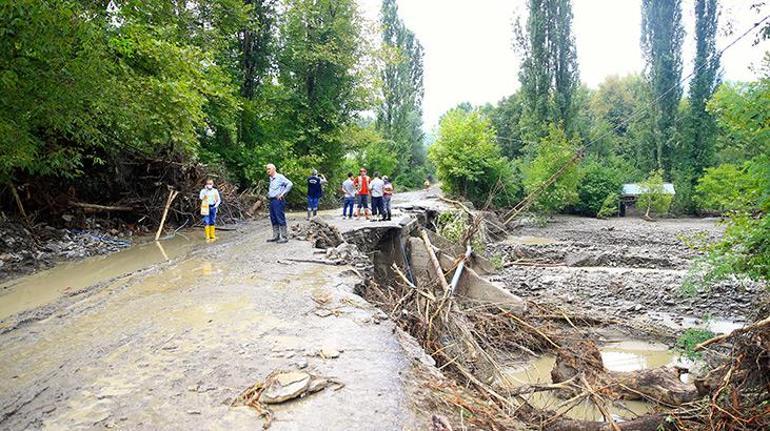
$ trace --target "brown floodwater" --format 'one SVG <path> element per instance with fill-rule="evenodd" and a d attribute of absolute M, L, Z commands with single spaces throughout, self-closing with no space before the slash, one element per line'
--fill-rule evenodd
<path fill-rule="evenodd" d="M 603 345 L 600 349 L 605 368 L 612 371 L 631 371 L 684 363 L 682 359 L 665 345 L 633 340 L 624 340 Z M 551 355 L 545 355 L 523 365 L 503 368 L 503 376 L 499 384 L 502 387 L 512 388 L 527 384 L 551 384 L 551 378 L 550 374 L 555 362 L 555 357 Z M 609 409 L 615 420 L 619 421 L 647 413 L 652 410 L 652 404 L 640 401 L 616 401 Z M 557 397 L 551 392 L 540 392 L 523 396 L 534 406 L 540 408 L 554 409 L 561 412 L 565 407 L 560 406 L 565 400 Z M 574 419 L 600 421 L 604 420 L 601 413 L 591 402 L 583 402 L 572 409 L 564 415 Z"/>
<path fill-rule="evenodd" d="M 109 280 L 124 274 L 131 273 L 178 257 L 188 253 L 195 247 L 206 246 L 202 231 L 195 230 L 177 235 L 170 239 L 157 242 L 152 241 L 139 244 L 109 255 L 96 256 L 73 262 L 66 262 L 59 264 L 53 268 L 1 284 L 0 285 L 0 322 L 13 315 L 52 303 L 61 297 Z"/>

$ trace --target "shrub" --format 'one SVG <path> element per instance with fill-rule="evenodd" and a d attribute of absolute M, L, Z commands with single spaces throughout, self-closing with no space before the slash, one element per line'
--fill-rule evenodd
<path fill-rule="evenodd" d="M 515 171 L 510 161 L 501 155 L 500 149 L 495 143 L 494 132 L 489 121 L 477 111 L 467 111 L 460 109 L 453 109 L 446 113 L 440 121 L 437 140 L 428 150 L 429 158 L 436 168 L 436 172 L 445 192 L 451 195 L 461 196 L 480 206 L 485 203 L 490 193 L 497 189 L 499 183 L 503 188 L 496 191 L 494 203 L 498 205 L 505 205 L 514 202 L 520 191 L 520 187 L 516 179 Z"/>
<path fill-rule="evenodd" d="M 697 193 L 696 200 L 701 209 L 723 213 L 728 211 L 749 210 L 757 207 L 762 191 L 761 183 L 763 179 L 758 170 L 753 168 L 752 162 L 747 162 L 742 165 L 726 163 L 718 166 L 706 169 L 704 176 L 699 179 L 695 189 Z"/>
<path fill-rule="evenodd" d="M 617 215 L 619 211 L 619 197 L 618 193 L 609 193 L 606 197 L 602 203 L 601 207 L 597 213 L 596 216 L 601 219 L 612 217 Z"/>
<path fill-rule="evenodd" d="M 696 359 L 700 357 L 700 353 L 695 351 L 695 347 L 699 344 L 712 338 L 715 334 L 709 330 L 697 328 L 689 328 L 677 339 L 676 346 L 677 350 L 681 352 L 682 355 L 690 359 Z"/>
<path fill-rule="evenodd" d="M 547 136 L 540 141 L 531 151 L 533 155 L 531 162 L 525 162 L 521 166 L 525 191 L 528 194 L 536 190 L 569 161 L 577 153 L 577 145 L 568 139 L 563 130 L 555 125 L 551 125 Z M 581 173 L 577 166 L 572 166 L 563 173 L 556 182 L 543 191 L 538 198 L 533 208 L 546 213 L 556 212 L 578 202 L 578 194 L 577 190 L 581 177 Z"/>
<path fill-rule="evenodd" d="M 579 200 L 574 207 L 575 212 L 582 215 L 593 216 L 597 216 L 606 201 L 611 195 L 615 195 L 616 200 L 613 206 L 617 210 L 617 194 L 622 184 L 622 178 L 619 170 L 613 166 L 603 164 L 594 158 L 586 161 L 581 167 L 581 180 L 577 190 Z"/>

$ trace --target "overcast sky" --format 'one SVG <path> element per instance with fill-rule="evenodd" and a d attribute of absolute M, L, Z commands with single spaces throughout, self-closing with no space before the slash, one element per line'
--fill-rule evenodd
<path fill-rule="evenodd" d="M 398 0 L 400 15 L 410 29 L 415 32 L 425 49 L 425 91 L 424 112 L 425 130 L 432 130 L 441 114 L 458 103 L 468 101 L 474 104 L 493 103 L 510 94 L 518 87 L 518 59 L 512 48 L 512 29 L 515 16 L 526 13 L 523 0 Z M 573 0 L 574 26 L 581 81 L 594 88 L 609 75 L 622 75 L 641 71 L 643 64 L 640 49 L 641 0 Z M 747 37 L 727 51 L 722 61 L 725 80 L 750 80 L 756 77 L 750 66 L 758 64 L 770 44 L 766 42 L 759 46 L 752 46 L 753 35 Z M 748 9 L 751 2 L 744 0 L 722 0 L 723 10 L 719 27 L 733 26 L 734 35 L 719 34 L 719 47 L 727 44 L 757 21 L 761 15 Z M 694 21 L 693 12 L 693 0 L 683 0 L 683 11 L 686 34 L 684 75 L 690 74 L 694 45 L 692 38 Z M 367 19 L 377 19 L 381 2 L 377 0 L 358 0 Z"/>

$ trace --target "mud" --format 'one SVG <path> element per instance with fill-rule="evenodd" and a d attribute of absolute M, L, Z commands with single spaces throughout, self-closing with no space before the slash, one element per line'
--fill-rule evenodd
<path fill-rule="evenodd" d="M 712 329 L 731 329 L 745 321 L 764 294 L 766 287 L 760 283 L 736 278 L 720 281 L 709 289 L 690 293 L 683 288 L 698 253 L 686 244 L 688 238 L 713 241 L 721 235 L 722 229 L 715 219 L 677 219 L 649 222 L 632 218 L 605 220 L 559 216 L 545 226 L 526 224 L 515 230 L 512 236 L 503 242 L 489 246 L 489 252 L 501 256 L 508 267 L 498 277 L 513 293 L 540 301 L 561 303 L 590 312 L 625 319 L 637 319 L 652 325 L 663 326 L 677 330 L 690 326 L 705 325 L 704 318 L 730 325 L 709 323 Z"/>
<path fill-rule="evenodd" d="M 307 242 L 292 241 L 282 246 L 265 244 L 270 228 L 260 222 L 213 245 L 198 241 L 191 248 L 165 246 L 165 255 L 152 247 L 134 249 L 130 265 L 120 253 L 92 261 L 81 262 L 80 271 L 62 268 L 56 272 L 19 280 L 8 292 L 51 291 L 26 302 L 27 314 L 46 309 L 49 313 L 19 323 L 15 296 L 0 296 L 7 322 L 16 322 L 0 336 L 0 429 L 15 429 L 257 429 L 263 423 L 254 409 L 229 405 L 244 390 L 276 369 L 302 369 L 340 381 L 345 387 L 316 393 L 306 398 L 274 406 L 275 419 L 270 429 L 414 429 L 425 420 L 414 410 L 408 386 L 414 354 L 405 350 L 393 325 L 383 315 L 352 292 L 360 279 L 344 267 L 287 261 L 287 257 L 311 260 L 317 256 Z M 49 280 L 68 280 L 81 292 L 75 296 L 60 295 L 65 282 L 49 285 Z M 338 351 L 337 358 L 318 354 L 323 352 Z M 104 272 L 85 276 L 98 268 Z"/>

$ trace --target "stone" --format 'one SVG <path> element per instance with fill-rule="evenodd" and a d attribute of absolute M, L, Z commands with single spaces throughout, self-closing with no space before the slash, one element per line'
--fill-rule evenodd
<path fill-rule="evenodd" d="M 276 374 L 268 383 L 268 385 L 260 396 L 260 402 L 268 404 L 275 404 L 299 397 L 306 393 L 310 385 L 312 377 L 310 374 L 303 371 L 289 371 Z"/>

